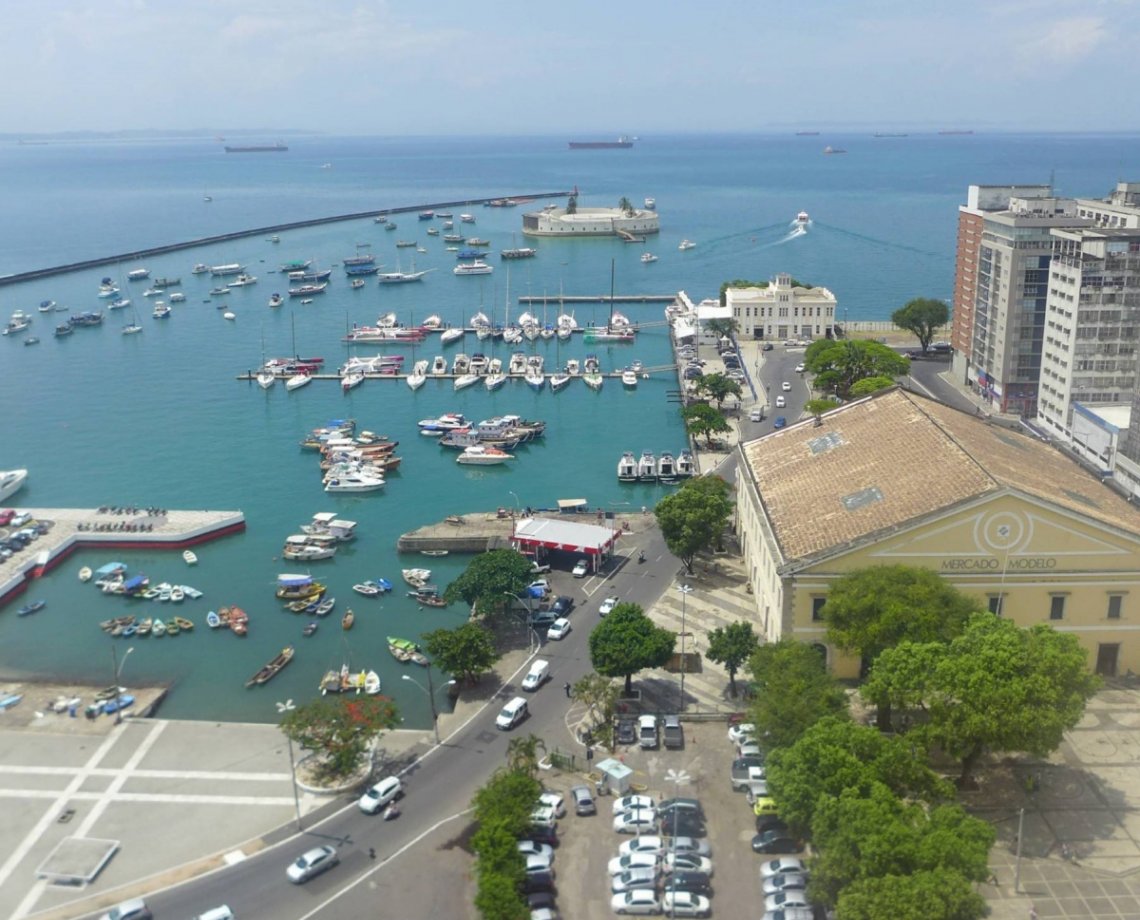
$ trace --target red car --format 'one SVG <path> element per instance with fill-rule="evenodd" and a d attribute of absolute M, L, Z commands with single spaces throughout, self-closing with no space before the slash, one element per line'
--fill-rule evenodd
<path fill-rule="evenodd" d="M 6 526 L 10 524 L 15 515 L 15 511 L 11 509 L 0 510 L 0 526 Z"/>

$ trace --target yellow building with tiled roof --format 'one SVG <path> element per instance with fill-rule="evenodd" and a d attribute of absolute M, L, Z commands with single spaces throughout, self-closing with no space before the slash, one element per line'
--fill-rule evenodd
<path fill-rule="evenodd" d="M 866 566 L 902 564 L 932 568 L 990 608 L 1024 626 L 1043 622 L 1075 635 L 1089 652 L 1090 665 L 1103 675 L 1140 671 L 1140 510 L 1047 443 L 895 388 L 742 444 L 737 484 L 737 525 L 757 608 L 758 632 L 770 642 L 788 636 L 827 647 L 823 608 L 830 584 L 840 575 Z M 828 660 L 837 676 L 857 676 L 861 663 L 828 647 Z"/>

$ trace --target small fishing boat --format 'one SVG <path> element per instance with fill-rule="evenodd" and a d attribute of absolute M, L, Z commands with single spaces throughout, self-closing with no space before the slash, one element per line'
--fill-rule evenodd
<path fill-rule="evenodd" d="M 382 592 L 380 587 L 375 582 L 367 581 L 352 586 L 354 591 L 366 597 L 374 597 L 379 596 Z"/>
<path fill-rule="evenodd" d="M 180 634 L 181 628 L 176 618 L 171 618 L 165 622 L 166 634 L 170 636 L 176 636 Z"/>
<path fill-rule="evenodd" d="M 316 621 L 311 621 L 305 625 L 303 629 L 303 637 L 311 637 L 317 630 L 320 624 Z"/>
<path fill-rule="evenodd" d="M 180 630 L 187 631 L 192 631 L 194 628 L 194 622 L 182 616 L 175 616 L 173 620 Z"/>
<path fill-rule="evenodd" d="M 46 605 L 46 601 L 42 600 L 37 600 L 21 607 L 17 611 L 17 617 L 23 617 L 28 616 L 36 613 L 43 609 Z"/>
<path fill-rule="evenodd" d="M 153 623 L 153 618 L 147 617 L 138 624 L 136 630 L 136 636 L 141 637 L 146 637 L 150 635 Z"/>
<path fill-rule="evenodd" d="M 180 586 L 174 585 L 171 589 L 169 599 L 171 603 L 180 603 L 184 600 L 185 596 L 184 592 Z"/>
<path fill-rule="evenodd" d="M 370 670 L 365 675 L 363 687 L 365 694 L 374 695 L 380 693 L 381 687 L 381 679 L 376 671 Z"/>
<path fill-rule="evenodd" d="M 156 638 L 162 637 L 166 632 L 166 626 L 162 620 L 156 618 L 153 622 L 151 630 L 151 635 Z"/>
<path fill-rule="evenodd" d="M 222 619 L 216 611 L 210 610 L 206 616 L 206 621 L 209 628 L 214 629 L 218 629 L 225 625 Z"/>
<path fill-rule="evenodd" d="M 425 556 L 438 557 L 447 556 L 450 552 L 445 549 L 436 549 L 432 550 L 421 550 L 420 554 Z"/>
<path fill-rule="evenodd" d="M 88 582 L 92 577 L 93 573 L 91 567 L 85 566 L 79 570 L 78 577 L 81 582 Z"/>
<path fill-rule="evenodd" d="M 135 699 L 132 695 L 124 693 L 106 701 L 102 705 L 102 711 L 107 714 L 112 714 L 133 705 Z"/>
<path fill-rule="evenodd" d="M 402 570 L 402 576 L 407 583 L 418 589 L 429 583 L 431 576 L 431 570 L 422 568 L 411 568 Z"/>
<path fill-rule="evenodd" d="M 448 606 L 448 602 L 440 595 L 434 586 L 426 586 L 418 591 L 408 592 L 408 596 L 416 601 L 420 605 L 438 608 L 442 608 Z"/>
<path fill-rule="evenodd" d="M 396 660 L 402 663 L 407 663 L 413 659 L 413 655 L 418 653 L 418 648 L 415 643 L 402 638 L 389 636 L 387 639 L 388 647 L 390 652 Z"/>
<path fill-rule="evenodd" d="M 355 616 L 350 607 L 343 616 L 342 619 L 342 628 L 346 631 L 351 629 L 354 626 Z"/>
<path fill-rule="evenodd" d="M 247 635 L 248 631 L 248 622 L 249 618 L 247 613 L 239 607 L 233 606 L 219 611 L 220 615 L 224 610 L 226 621 L 233 634 L 243 637 Z"/>
<path fill-rule="evenodd" d="M 313 612 L 317 617 L 325 617 L 332 611 L 336 602 L 336 597 L 331 597 L 321 601 Z"/>
<path fill-rule="evenodd" d="M 294 658 L 294 646 L 287 646 L 269 662 L 255 673 L 245 684 L 246 688 L 264 684 L 274 677 Z"/>

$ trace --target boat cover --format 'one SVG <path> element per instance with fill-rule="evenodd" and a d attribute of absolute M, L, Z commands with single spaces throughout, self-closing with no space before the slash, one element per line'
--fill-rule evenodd
<path fill-rule="evenodd" d="M 147 578 L 143 575 L 138 575 L 126 580 L 123 585 L 123 589 L 128 592 L 137 589 L 147 583 Z"/>
<path fill-rule="evenodd" d="M 98 576 L 106 576 L 125 571 L 127 568 L 126 564 L 119 562 L 110 562 L 97 569 L 95 573 Z"/>
<path fill-rule="evenodd" d="M 276 578 L 279 585 L 285 587 L 299 587 L 307 585 L 313 582 L 312 576 L 307 574 L 281 574 Z"/>

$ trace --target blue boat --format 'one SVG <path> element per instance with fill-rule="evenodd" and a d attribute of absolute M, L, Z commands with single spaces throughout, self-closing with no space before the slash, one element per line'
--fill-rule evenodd
<path fill-rule="evenodd" d="M 135 698 L 129 694 L 124 693 L 103 703 L 102 711 L 107 714 L 112 714 L 133 705 Z"/>
<path fill-rule="evenodd" d="M 46 605 L 46 601 L 42 600 L 36 600 L 18 609 L 17 614 L 18 617 L 24 617 L 35 613 L 43 609 Z"/>
<path fill-rule="evenodd" d="M 481 259 L 486 255 L 485 251 L 472 248 L 468 248 L 457 251 L 456 258 L 461 260 L 468 259 Z"/>

